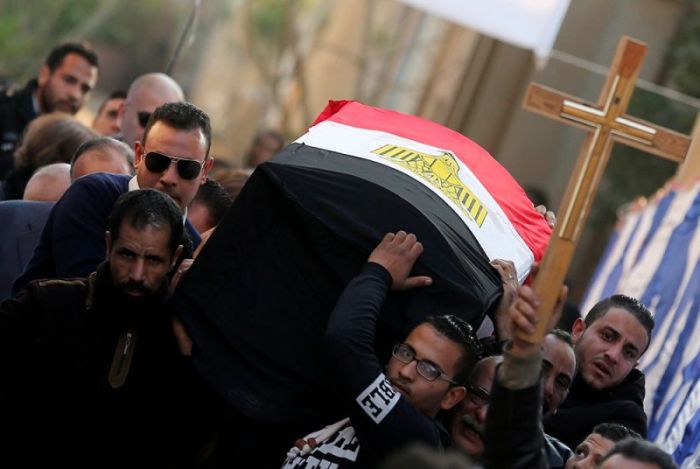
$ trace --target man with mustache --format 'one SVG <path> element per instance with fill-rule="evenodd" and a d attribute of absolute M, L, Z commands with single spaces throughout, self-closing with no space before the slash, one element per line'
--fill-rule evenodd
<path fill-rule="evenodd" d="M 205 182 L 213 161 L 209 156 L 211 141 L 211 128 L 209 118 L 203 111 L 190 103 L 178 102 L 163 105 L 156 109 L 147 124 L 142 141 L 137 141 L 134 148 L 136 176 L 101 173 L 88 175 L 75 181 L 55 205 L 42 232 L 41 239 L 26 269 L 13 285 L 14 295 L 32 279 L 70 277 L 88 275 L 104 257 L 104 245 L 102 239 L 108 216 L 117 198 L 125 192 L 141 188 L 152 188 L 165 193 L 173 198 L 185 215 L 183 221 L 194 246 L 199 243 L 200 237 L 192 225 L 186 220 L 187 208 L 197 192 L 199 186 Z M 193 246 L 186 246 L 189 255 Z"/>
<path fill-rule="evenodd" d="M 151 467 L 194 467 L 201 446 L 211 434 L 208 406 L 215 402 L 188 358 L 181 353 L 171 324 L 173 319 L 165 304 L 169 294 L 167 275 L 174 267 L 182 249 L 183 228 L 181 211 L 170 197 L 151 189 L 128 192 L 118 199 L 110 216 L 105 234 L 106 260 L 87 278 L 33 281 L 14 298 L 0 304 L 0 413 L 3 417 L 3 451 L 0 457 L 6 467 L 42 467 L 52 465 L 76 467 L 129 467 L 135 464 Z"/>
<path fill-rule="evenodd" d="M 52 49 L 40 69 L 38 77 L 29 81 L 25 88 L 13 93 L 3 93 L 0 97 L 0 180 L 13 166 L 13 154 L 22 137 L 24 129 L 29 122 L 41 114 L 59 111 L 75 115 L 83 106 L 87 95 L 96 85 L 98 70 L 98 59 L 96 54 L 83 44 L 73 43 L 64 43 Z"/>
<path fill-rule="evenodd" d="M 643 373 L 636 368 L 640 358 L 649 346 L 654 320 L 649 310 L 637 300 L 623 295 L 614 295 L 597 303 L 584 319 L 577 319 L 572 328 L 572 333 L 579 370 L 567 397 L 561 404 L 557 413 L 544 419 L 544 427 L 548 434 L 559 439 L 573 449 L 600 423 L 619 423 L 646 437 L 647 418 L 643 408 L 645 392 Z"/>
<path fill-rule="evenodd" d="M 481 350 L 471 328 L 465 321 L 451 315 L 433 316 L 413 329 L 403 342 L 395 346 L 388 364 L 383 369 L 375 354 L 374 341 L 377 319 L 390 289 L 398 290 L 431 285 L 429 277 L 409 277 L 412 267 L 424 249 L 414 235 L 401 231 L 387 234 L 371 254 L 360 274 L 348 284 L 329 318 L 325 338 L 329 359 L 337 373 L 333 377 L 347 398 L 342 405 L 348 409 L 349 417 L 300 439 L 288 453 L 283 468 L 330 467 L 373 467 L 386 456 L 412 442 L 421 442 L 437 448 L 449 444 L 449 435 L 434 418 L 439 411 L 450 409 L 465 396 L 464 383 Z"/>
<path fill-rule="evenodd" d="M 590 469 L 596 467 L 615 442 L 629 436 L 640 438 L 638 434 L 619 424 L 609 423 L 597 425 L 574 452 L 560 441 L 544 433 L 541 425 L 542 415 L 554 415 L 550 410 L 564 398 L 566 391 L 548 405 L 550 382 L 554 377 L 556 369 L 567 380 L 560 387 L 568 389 L 569 377 L 576 371 L 571 341 L 567 342 L 569 358 L 561 354 L 552 354 L 551 348 L 553 337 L 564 337 L 561 332 L 551 333 L 538 342 L 526 339 L 534 332 L 538 319 L 537 295 L 529 286 L 522 286 L 517 291 L 517 299 L 508 310 L 508 336 L 512 338 L 507 342 L 503 350 L 503 362 L 498 369 L 489 398 L 490 405 L 484 433 L 486 466 L 493 469 L 545 468 Z M 563 288 L 555 313 L 551 317 L 549 327 L 559 319 L 567 290 Z"/>

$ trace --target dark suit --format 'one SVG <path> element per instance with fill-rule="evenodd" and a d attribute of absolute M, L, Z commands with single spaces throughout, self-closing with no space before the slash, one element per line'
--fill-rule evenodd
<path fill-rule="evenodd" d="M 0 243 L 0 301 L 9 297 L 13 281 L 21 274 L 31 258 L 35 248 L 38 244 L 42 231 L 54 202 L 38 202 L 18 200 L 0 202 Z"/>

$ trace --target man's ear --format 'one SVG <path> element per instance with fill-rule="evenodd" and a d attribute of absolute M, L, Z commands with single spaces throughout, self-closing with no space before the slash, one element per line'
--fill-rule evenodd
<path fill-rule="evenodd" d="M 581 318 L 577 318 L 574 322 L 572 326 L 571 334 L 574 344 L 577 344 L 584 332 L 586 328 L 585 321 Z"/>
<path fill-rule="evenodd" d="M 179 245 L 176 249 L 176 250 L 173 256 L 170 269 L 172 270 L 175 266 L 177 262 L 178 258 L 179 259 L 183 249 L 183 245 Z"/>
<path fill-rule="evenodd" d="M 106 252 L 107 258 L 108 258 L 112 248 L 112 238 L 110 230 L 105 232 Z"/>
<path fill-rule="evenodd" d="M 449 410 L 461 401 L 463 400 L 466 395 L 466 388 L 463 386 L 452 386 L 448 391 L 443 398 L 441 402 L 441 408 L 444 410 Z"/>
<path fill-rule="evenodd" d="M 141 142 L 137 140 L 134 144 L 134 168 L 137 170 L 142 163 L 144 158 L 144 148 Z"/>
<path fill-rule="evenodd" d="M 202 176 L 199 184 L 203 184 L 207 182 L 208 178 L 208 174 L 213 166 L 214 162 L 214 158 L 210 156 L 204 164 L 202 172 Z"/>
<path fill-rule="evenodd" d="M 51 75 L 51 71 L 45 63 L 40 69 L 37 80 L 39 87 L 43 87 L 47 84 L 49 80 Z"/>

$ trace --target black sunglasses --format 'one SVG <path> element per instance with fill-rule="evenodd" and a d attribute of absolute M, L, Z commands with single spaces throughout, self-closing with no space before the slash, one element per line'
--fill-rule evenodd
<path fill-rule="evenodd" d="M 195 160 L 171 157 L 157 152 L 150 152 L 145 155 L 145 164 L 147 169 L 154 173 L 161 173 L 167 170 L 171 163 L 171 162 L 175 162 L 177 167 L 177 172 L 180 178 L 187 180 L 195 179 L 200 173 L 204 164 L 204 161 L 200 162 Z"/>
<path fill-rule="evenodd" d="M 141 127 L 145 128 L 152 113 L 148 112 L 140 111 L 141 112 L 137 112 L 137 115 L 138 121 Z"/>

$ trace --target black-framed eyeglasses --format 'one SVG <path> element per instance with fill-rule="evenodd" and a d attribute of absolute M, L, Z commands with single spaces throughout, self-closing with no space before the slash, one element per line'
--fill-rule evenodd
<path fill-rule="evenodd" d="M 195 179 L 200 173 L 204 164 L 204 161 L 200 162 L 196 160 L 172 157 L 156 152 L 150 152 L 145 155 L 145 165 L 148 170 L 155 173 L 161 173 L 168 169 L 168 168 L 172 162 L 176 163 L 177 168 L 177 172 L 180 178 L 187 180 Z"/>
<path fill-rule="evenodd" d="M 482 387 L 477 385 L 467 384 L 466 387 L 468 395 L 468 399 L 475 405 L 481 407 L 489 404 L 490 400 L 490 396 L 489 392 Z"/>
<path fill-rule="evenodd" d="M 141 127 L 145 128 L 152 113 L 151 112 L 139 111 L 137 114 L 138 121 Z"/>
<path fill-rule="evenodd" d="M 436 365 L 429 361 L 422 359 L 417 359 L 414 350 L 407 344 L 402 343 L 394 346 L 392 352 L 392 356 L 402 363 L 408 364 L 416 360 L 416 369 L 419 375 L 431 382 L 439 378 L 445 380 L 454 385 L 458 385 L 459 384 L 447 375 Z"/>

